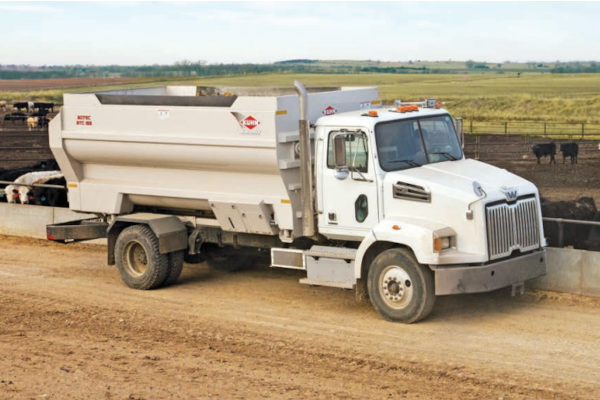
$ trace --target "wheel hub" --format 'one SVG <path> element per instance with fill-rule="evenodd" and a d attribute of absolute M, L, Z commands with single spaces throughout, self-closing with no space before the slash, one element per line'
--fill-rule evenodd
<path fill-rule="evenodd" d="M 409 276 L 405 270 L 398 266 L 388 266 L 382 275 L 380 288 L 384 299 L 388 305 L 396 309 L 403 308 L 407 305 L 412 297 L 413 293 L 412 283 Z"/>
<path fill-rule="evenodd" d="M 148 260 L 147 255 L 144 249 L 140 243 L 135 242 L 131 242 L 126 246 L 125 253 L 125 266 L 129 271 L 132 276 L 139 276 L 143 275 L 146 271 L 148 267 Z"/>

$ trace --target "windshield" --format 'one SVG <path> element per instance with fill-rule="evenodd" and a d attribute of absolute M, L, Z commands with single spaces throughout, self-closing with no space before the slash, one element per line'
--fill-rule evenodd
<path fill-rule="evenodd" d="M 379 162 L 383 170 L 388 171 L 400 170 L 443 161 L 462 159 L 462 151 L 455 132 L 453 122 L 449 115 L 440 115 L 440 116 L 383 122 L 376 125 L 375 130 Z"/>

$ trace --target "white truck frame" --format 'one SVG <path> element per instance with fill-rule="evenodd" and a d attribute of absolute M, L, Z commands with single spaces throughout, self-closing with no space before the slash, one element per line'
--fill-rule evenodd
<path fill-rule="evenodd" d="M 438 295 L 492 291 L 507 286 L 522 287 L 524 281 L 545 274 L 545 254 L 539 194 L 534 185 L 506 171 L 464 157 L 450 114 L 433 100 L 383 108 L 375 88 L 313 88 L 309 94 L 301 83 L 295 82 L 296 94 L 235 88 L 170 87 L 64 95 L 64 106 L 50 125 L 50 147 L 67 180 L 70 209 L 98 215 L 98 222 L 48 226 L 48 237 L 55 240 L 82 239 L 104 236 L 108 238 L 108 264 L 117 266 L 126 285 L 138 289 L 151 289 L 176 283 L 184 263 L 206 261 L 216 269 L 241 269 L 263 250 L 270 249 L 272 266 L 305 270 L 307 277 L 301 283 L 355 289 L 360 298 L 368 295 L 376 310 L 387 320 L 412 323 L 428 316 Z"/>

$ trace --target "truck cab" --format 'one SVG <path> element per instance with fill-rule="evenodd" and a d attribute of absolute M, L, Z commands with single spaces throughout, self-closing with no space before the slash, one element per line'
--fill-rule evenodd
<path fill-rule="evenodd" d="M 545 273 L 545 262 L 538 191 L 533 184 L 509 172 L 478 161 L 465 159 L 453 120 L 447 111 L 432 101 L 385 109 L 349 112 L 320 118 L 315 127 L 316 153 L 316 187 L 318 231 L 329 239 L 358 245 L 354 271 L 356 278 L 374 286 L 367 290 L 376 308 L 388 319 L 401 319 L 407 298 L 413 296 L 417 280 L 428 281 L 417 273 L 421 268 L 424 276 L 433 273 L 431 290 L 437 295 L 483 292 L 515 284 Z M 386 249 L 395 254 L 381 270 L 380 278 L 369 279 L 373 263 Z M 410 271 L 402 265 L 406 258 L 415 260 L 415 271 Z M 424 296 L 421 303 L 433 302 Z"/>

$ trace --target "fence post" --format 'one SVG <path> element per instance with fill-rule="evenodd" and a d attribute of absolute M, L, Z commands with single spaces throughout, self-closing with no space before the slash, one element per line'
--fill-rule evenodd
<path fill-rule="evenodd" d="M 548 123 L 544 122 L 544 137 L 546 137 L 547 131 L 547 124 Z"/>
<path fill-rule="evenodd" d="M 504 126 L 504 133 L 507 134 L 507 126 L 508 122 L 505 121 Z"/>
<path fill-rule="evenodd" d="M 475 159 L 479 160 L 479 152 L 480 138 L 478 134 L 476 137 L 476 155 Z"/>
<path fill-rule="evenodd" d="M 561 248 L 563 247 L 564 243 L 564 233 L 563 229 L 564 225 L 562 219 L 560 219 L 557 221 L 558 227 L 558 247 Z"/>
<path fill-rule="evenodd" d="M 471 118 L 470 123 L 470 134 L 474 133 L 473 132 L 473 118 Z"/>
<path fill-rule="evenodd" d="M 581 138 L 583 141 L 584 137 L 585 131 L 584 125 L 585 127 L 585 123 L 580 124 L 582 125 L 581 128 Z"/>

